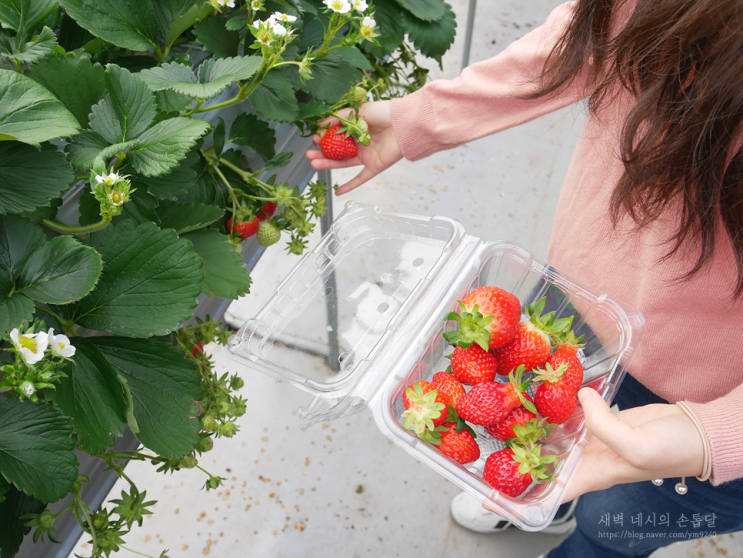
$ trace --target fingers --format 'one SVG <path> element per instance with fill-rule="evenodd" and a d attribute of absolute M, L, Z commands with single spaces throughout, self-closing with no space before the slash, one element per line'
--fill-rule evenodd
<path fill-rule="evenodd" d="M 312 161 L 311 165 L 314 170 L 328 170 L 346 168 L 363 164 L 363 162 L 357 157 L 340 160 L 327 159 L 320 150 L 308 150 L 305 154 L 306 158 Z"/>
<path fill-rule="evenodd" d="M 367 167 L 364 167 L 360 173 L 355 177 L 345 184 L 338 188 L 335 195 L 342 195 L 360 186 L 378 174 L 377 172 L 371 170 Z"/>
<path fill-rule="evenodd" d="M 583 388 L 577 393 L 583 408 L 587 428 L 590 433 L 612 450 L 634 465 L 642 466 L 642 448 L 644 440 L 643 434 L 627 423 L 611 411 L 610 407 L 596 391 L 590 388 Z"/>

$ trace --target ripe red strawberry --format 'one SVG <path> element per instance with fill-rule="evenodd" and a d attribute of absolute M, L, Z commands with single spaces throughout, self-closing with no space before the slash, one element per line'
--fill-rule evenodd
<path fill-rule="evenodd" d="M 434 387 L 444 394 L 448 398 L 449 404 L 455 407 L 466 393 L 463 386 L 452 374 L 445 372 L 437 372 L 433 377 L 431 382 Z"/>
<path fill-rule="evenodd" d="M 481 382 L 475 385 L 460 401 L 455 410 L 462 419 L 477 425 L 488 426 L 498 423 L 504 420 L 510 411 L 521 404 L 532 412 L 536 412 L 533 403 L 525 397 L 523 393 L 528 387 L 530 380 L 522 381 L 523 368 L 519 368 L 516 372 L 509 375 L 510 383 Z"/>
<path fill-rule="evenodd" d="M 534 402 L 539 414 L 548 419 L 549 422 L 556 424 L 561 424 L 567 421 L 571 417 L 575 410 L 577 405 L 577 398 L 576 393 L 567 386 L 557 383 L 553 384 L 545 380 L 538 388 L 534 396 Z"/>
<path fill-rule="evenodd" d="M 542 457 L 540 454 L 541 446 L 528 449 L 515 444 L 511 448 L 506 448 L 490 455 L 486 461 L 483 473 L 483 479 L 495 489 L 506 495 L 513 497 L 519 496 L 530 486 L 533 481 L 538 483 L 551 478 L 551 472 L 543 465 L 553 462 L 557 456 L 552 455 Z"/>
<path fill-rule="evenodd" d="M 508 413 L 503 421 L 485 428 L 488 433 L 496 439 L 504 442 L 517 436 L 514 430 L 514 426 L 523 426 L 536 418 L 536 414 L 519 405 Z M 531 401 L 531 399 L 528 395 L 524 394 L 525 397 Z"/>
<path fill-rule="evenodd" d="M 269 218 L 273 217 L 276 211 L 277 207 L 277 202 L 266 202 L 260 209 L 256 215 L 259 221 L 264 221 Z"/>
<path fill-rule="evenodd" d="M 581 363 L 577 356 L 569 354 L 565 349 L 561 349 L 550 355 L 545 366 L 545 371 L 539 373 L 540 379 L 554 383 L 560 383 L 568 387 L 576 393 L 580 388 L 583 380 L 583 368 Z"/>
<path fill-rule="evenodd" d="M 402 427 L 414 431 L 418 436 L 422 436 L 428 432 L 433 432 L 436 427 L 441 425 L 445 422 L 448 415 L 449 400 L 443 392 L 438 390 L 430 383 L 426 381 L 418 381 L 406 388 L 403 397 L 403 402 L 406 410 L 402 415 L 405 419 Z"/>
<path fill-rule="evenodd" d="M 233 218 L 229 217 L 227 224 L 227 232 L 230 233 L 238 234 L 241 238 L 246 239 L 254 235 L 258 232 L 260 221 L 254 215 L 248 220 L 236 220 L 233 227 Z"/>
<path fill-rule="evenodd" d="M 356 142 L 354 138 L 350 136 L 347 137 L 341 126 L 334 126 L 329 128 L 322 138 L 320 143 L 322 152 L 327 158 L 335 160 L 341 160 L 358 156 L 358 150 Z"/>
<path fill-rule="evenodd" d="M 198 341 L 197 341 L 195 345 L 193 346 L 192 351 L 193 356 L 196 357 L 200 354 L 204 354 L 204 348 L 202 342 Z"/>
<path fill-rule="evenodd" d="M 437 446 L 440 451 L 452 459 L 462 464 L 466 464 L 477 460 L 480 456 L 480 449 L 471 433 L 464 429 L 457 433 L 455 423 L 446 423 L 440 428 L 445 428 L 449 430 L 442 433 L 439 439 L 440 445 Z"/>
<path fill-rule="evenodd" d="M 482 349 L 477 343 L 465 348 L 457 346 L 451 356 L 451 369 L 455 378 L 464 384 L 473 385 L 486 381 L 493 381 L 496 375 L 498 368 L 498 363 L 496 357 L 488 351 Z"/>
<path fill-rule="evenodd" d="M 460 316 L 455 311 L 449 314 L 445 319 L 458 321 L 459 331 L 445 333 L 446 340 L 464 347 L 476 341 L 484 349 L 494 349 L 508 344 L 516 335 L 516 328 L 521 315 L 520 302 L 516 296 L 496 287 L 485 286 L 476 289 L 467 294 L 460 302 Z"/>
<path fill-rule="evenodd" d="M 574 356 L 576 355 L 579 348 L 585 346 L 585 343 L 581 343 L 586 335 L 581 335 L 580 337 L 576 338 L 572 330 L 566 334 L 562 335 L 555 339 L 553 344 L 557 351 Z"/>
<path fill-rule="evenodd" d="M 505 346 L 494 351 L 498 361 L 501 374 L 507 373 L 519 366 L 524 365 L 527 372 L 544 365 L 551 353 L 551 335 L 559 335 L 568 331 L 573 317 L 556 320 L 553 312 L 541 316 L 546 299 L 542 298 L 537 302 L 529 305 L 526 312 L 530 319 L 528 322 L 519 322 L 517 334 L 512 342 Z"/>

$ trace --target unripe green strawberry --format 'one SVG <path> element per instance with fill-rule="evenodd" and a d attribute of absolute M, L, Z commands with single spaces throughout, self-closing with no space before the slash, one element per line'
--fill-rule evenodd
<path fill-rule="evenodd" d="M 367 91 L 362 87 L 356 86 L 353 91 L 353 98 L 355 102 L 359 104 L 363 103 L 366 99 L 367 95 Z"/>
<path fill-rule="evenodd" d="M 244 380 L 235 374 L 231 379 L 230 382 L 230 386 L 233 390 L 237 390 L 241 389 L 244 385 Z"/>
<path fill-rule="evenodd" d="M 101 510 L 92 515 L 92 522 L 94 527 L 97 531 L 101 531 L 105 529 L 109 524 L 108 515 L 105 511 Z M 45 510 L 44 514 L 45 513 L 50 510 Z"/>
<path fill-rule="evenodd" d="M 238 427 L 235 422 L 231 421 L 226 421 L 219 427 L 219 432 L 220 436 L 231 437 L 235 435 L 238 431 Z"/>
<path fill-rule="evenodd" d="M 207 414 L 202 417 L 202 429 L 211 432 L 215 432 L 219 430 L 219 424 L 216 419 L 213 415 Z"/>
<path fill-rule="evenodd" d="M 182 459 L 180 463 L 180 467 L 186 468 L 191 469 L 189 468 L 194 468 L 198 464 L 198 460 L 194 457 L 190 455 L 187 455 Z"/>
<path fill-rule="evenodd" d="M 276 243 L 280 240 L 281 232 L 272 221 L 263 221 L 260 225 L 257 235 L 257 239 L 260 245 L 264 247 L 270 246 Z"/>
<path fill-rule="evenodd" d="M 207 452 L 213 449 L 214 444 L 212 438 L 207 435 L 200 434 L 201 439 L 196 449 L 203 453 Z"/>

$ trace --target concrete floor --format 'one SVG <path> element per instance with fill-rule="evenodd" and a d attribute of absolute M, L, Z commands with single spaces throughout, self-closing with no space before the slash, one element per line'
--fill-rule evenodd
<path fill-rule="evenodd" d="M 203 473 L 191 470 L 164 477 L 145 464 L 131 463 L 126 472 L 159 504 L 141 528 L 135 528 L 128 538 L 128 547 L 156 556 L 167 547 L 170 556 L 268 556 L 277 558 L 435 556 L 532 558 L 560 543 L 560 537 L 512 531 L 495 536 L 478 535 L 461 528 L 450 518 L 448 506 L 457 489 L 453 485 L 391 444 L 378 432 L 368 411 L 301 431 L 294 411 L 307 402 L 307 395 L 264 375 L 251 374 L 243 391 L 250 409 L 240 423 L 241 431 L 233 439 L 219 439 L 203 465 L 213 473 L 230 479 L 222 491 L 203 493 Z M 336 216 L 346 201 L 369 203 L 400 212 L 447 216 L 462 222 L 469 233 L 487 239 L 515 240 L 545 260 L 556 202 L 571 155 L 582 126 L 583 108 L 577 105 L 512 130 L 431 157 L 415 164 L 403 161 L 366 186 L 334 201 Z M 545 19 L 558 0 L 480 2 L 472 49 L 472 61 L 487 59 Z M 279 247 L 268 251 L 254 270 L 252 293 L 232 305 L 225 318 L 238 326 L 257 312 L 271 296 L 273 289 L 298 261 Z M 657 552 L 654 557 L 672 558 L 718 554 L 743 555 L 740 539 L 732 536 L 677 544 Z M 459 74 L 467 1 L 452 1 L 460 26 L 456 43 L 444 59 L 442 72 L 432 63 L 432 77 L 452 78 Z M 223 348 L 209 346 L 219 369 L 237 371 Z M 345 183 L 355 171 L 333 173 L 334 182 Z M 74 553 L 89 557 L 90 548 L 81 540 Z M 124 486 L 119 482 L 111 494 L 115 498 Z"/>

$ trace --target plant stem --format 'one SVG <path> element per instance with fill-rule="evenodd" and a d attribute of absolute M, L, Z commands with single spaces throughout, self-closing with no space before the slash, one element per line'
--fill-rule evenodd
<path fill-rule="evenodd" d="M 74 324 L 70 321 L 64 319 L 60 316 L 48 308 L 44 308 L 36 304 L 36 308 L 42 310 L 48 314 L 55 318 L 62 324 L 66 334 L 70 330 Z"/>
<path fill-rule="evenodd" d="M 103 229 L 110 223 L 110 219 L 103 219 L 100 221 L 91 225 L 85 226 L 79 226 L 77 227 L 68 225 L 57 220 L 51 221 L 43 218 L 42 223 L 48 227 L 58 232 L 65 234 L 82 234 L 97 231 Z"/>
<path fill-rule="evenodd" d="M 209 106 L 196 108 L 189 114 L 205 112 L 216 109 L 225 107 L 240 102 L 246 98 L 242 94 L 242 87 L 240 91 L 236 96 L 229 100 Z"/>
<path fill-rule="evenodd" d="M 86 508 L 87 508 L 86 504 L 80 500 L 79 495 L 77 496 L 80 505 L 79 508 L 82 512 L 87 522 L 91 534 L 93 547 L 92 551 L 91 556 L 97 556 L 97 540 L 94 526 Z"/>
<path fill-rule="evenodd" d="M 155 557 L 132 549 L 127 547 L 123 545 L 119 545 L 120 547 L 121 548 L 135 554 L 146 557 L 147 558 L 155 558 Z"/>
<path fill-rule="evenodd" d="M 182 114 L 182 116 L 189 116 L 193 114 L 201 107 L 205 100 L 201 99 L 197 99 L 197 103 L 195 107 L 194 107 L 190 110 Z"/>
<path fill-rule="evenodd" d="M 230 195 L 232 199 L 234 204 L 238 206 L 240 205 L 233 188 L 231 186 L 224 175 L 218 168 L 216 164 L 211 165 L 212 169 L 216 172 L 227 188 Z"/>

